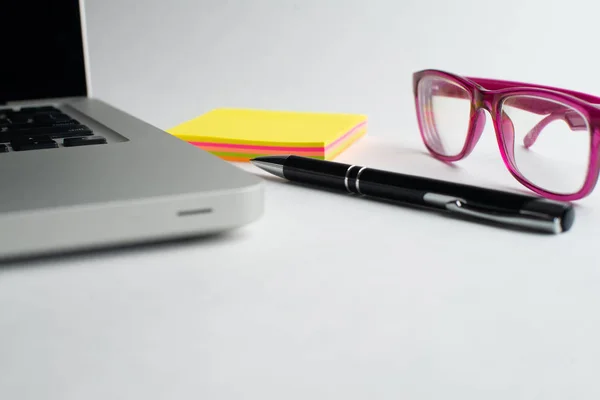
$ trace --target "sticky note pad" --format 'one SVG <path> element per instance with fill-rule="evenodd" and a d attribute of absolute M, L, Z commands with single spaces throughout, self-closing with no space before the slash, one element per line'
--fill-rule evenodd
<path fill-rule="evenodd" d="M 265 155 L 292 154 L 328 160 L 333 159 L 367 132 L 367 119 L 365 115 L 339 113 L 283 111 L 231 108 L 218 108 L 167 130 L 171 134 L 229 161 L 247 161 L 252 158 Z"/>

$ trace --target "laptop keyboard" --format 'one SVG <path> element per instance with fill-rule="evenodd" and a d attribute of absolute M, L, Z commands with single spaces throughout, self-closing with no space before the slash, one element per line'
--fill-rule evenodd
<path fill-rule="evenodd" d="M 108 143 L 104 137 L 95 135 L 91 129 L 54 107 L 50 106 L 42 107 L 29 107 L 17 109 L 0 109 L 0 153 L 15 151 L 22 151 L 91 145 L 103 144 Z"/>

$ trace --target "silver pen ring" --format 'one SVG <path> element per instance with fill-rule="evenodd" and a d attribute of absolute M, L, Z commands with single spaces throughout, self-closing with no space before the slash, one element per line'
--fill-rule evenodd
<path fill-rule="evenodd" d="M 362 171 L 366 169 L 366 167 L 363 167 L 358 171 L 356 179 L 356 189 L 357 193 L 362 195 L 363 193 L 360 192 L 359 181 L 360 176 L 362 172 Z"/>
<path fill-rule="evenodd" d="M 344 180 L 345 186 L 348 192 L 352 193 L 353 192 L 349 189 L 348 180 L 349 175 L 350 171 L 357 165 L 351 165 L 347 170 L 345 175 L 345 179 Z"/>

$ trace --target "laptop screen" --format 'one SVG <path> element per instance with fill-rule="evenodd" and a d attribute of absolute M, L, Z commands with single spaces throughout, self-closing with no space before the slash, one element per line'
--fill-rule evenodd
<path fill-rule="evenodd" d="M 85 67 L 80 15 L 79 0 L 2 0 L 0 4 L 0 104 L 11 101 L 15 101 L 73 96 L 85 96 L 87 92 Z"/>

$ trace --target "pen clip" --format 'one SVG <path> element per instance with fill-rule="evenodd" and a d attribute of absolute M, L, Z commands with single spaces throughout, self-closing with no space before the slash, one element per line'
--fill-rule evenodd
<path fill-rule="evenodd" d="M 486 209 L 469 204 L 462 199 L 453 199 L 445 204 L 445 208 L 449 211 L 467 216 L 478 218 L 494 222 L 505 224 L 557 234 L 562 232 L 561 222 L 559 218 L 554 216 L 531 213 L 516 212 L 514 213 L 503 213 Z"/>

